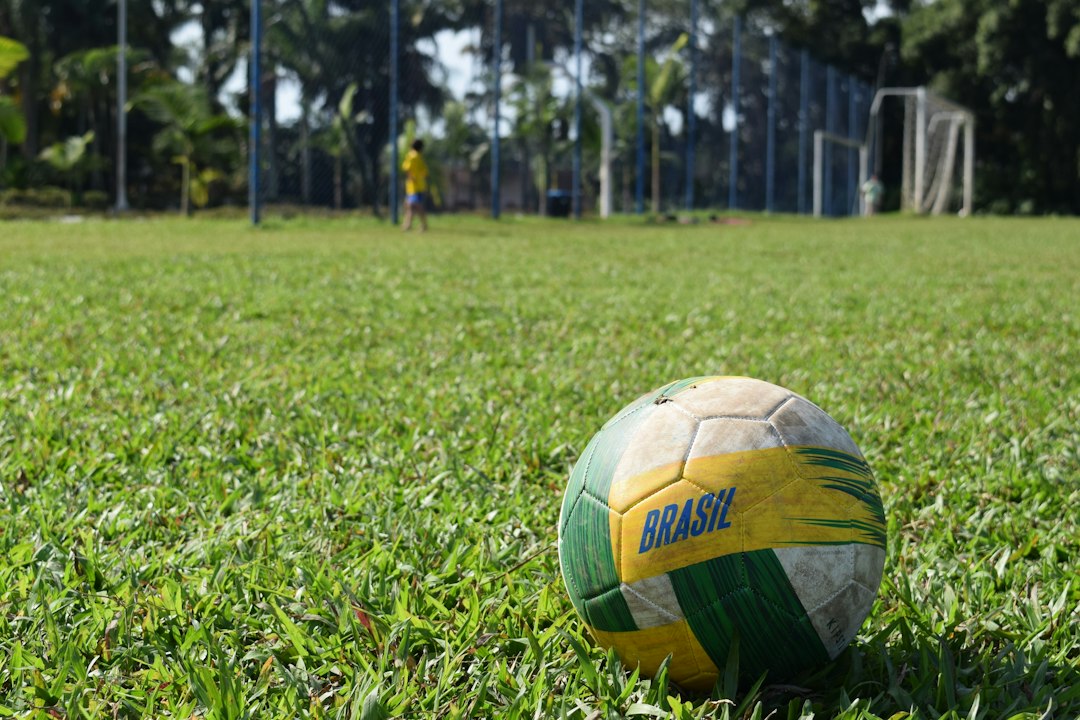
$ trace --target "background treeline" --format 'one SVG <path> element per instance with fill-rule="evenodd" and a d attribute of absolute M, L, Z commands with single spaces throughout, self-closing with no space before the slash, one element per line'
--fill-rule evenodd
<path fill-rule="evenodd" d="M 804 0 L 700 1 L 709 24 L 743 13 L 748 26 L 778 34 L 787 47 L 808 49 L 817 59 L 876 86 L 925 84 L 976 111 L 978 158 L 976 198 L 979 209 L 1001 212 L 1080 212 L 1080 4 L 1073 0 Z M 266 198 L 338 207 L 385 207 L 389 140 L 389 3 L 366 0 L 265 0 Z M 245 202 L 248 88 L 227 82 L 246 68 L 251 19 L 247 0 L 129 2 L 128 191 L 133 207 L 182 209 Z M 117 0 L 0 0 L 0 76 L 0 190 L 7 200 L 107 207 L 115 201 Z M 490 157 L 483 108 L 490 106 L 492 3 L 479 0 L 402 0 L 400 75 L 401 118 L 425 117 L 440 175 L 459 182 L 466 176 L 482 192 Z M 507 140 L 523 154 L 536 187 L 546 187 L 569 146 L 566 124 L 572 114 L 557 86 L 557 64 L 572 48 L 573 4 L 505 0 L 507 68 L 516 78 L 506 88 Z M 636 0 L 586 1 L 585 33 L 592 92 L 616 105 L 616 156 L 629 158 L 634 149 L 636 80 Z M 686 32 L 689 0 L 649 0 L 648 139 L 654 163 L 679 124 L 669 122 L 673 112 L 686 120 Z M 441 31 L 475 29 L 462 60 L 476 79 L 465 98 L 452 98 L 432 39 Z M 274 108 L 278 81 L 287 78 L 300 90 L 299 118 L 279 125 Z M 719 70 L 731 63 L 703 46 L 698 82 L 700 93 L 723 92 Z M 585 139 L 590 162 L 599 152 L 596 119 L 589 113 Z M 179 29 L 200 41 L 183 48 L 173 43 Z M 628 161 L 616 181 L 624 195 L 629 187 Z M 528 202 L 544 207 L 534 191 Z"/>

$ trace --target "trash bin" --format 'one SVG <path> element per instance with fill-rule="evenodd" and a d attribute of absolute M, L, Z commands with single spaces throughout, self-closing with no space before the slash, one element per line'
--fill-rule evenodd
<path fill-rule="evenodd" d="M 567 218 L 570 216 L 572 208 L 572 195 L 570 191 L 562 190 L 548 190 L 546 200 L 547 200 L 546 209 L 548 217 L 556 217 Z"/>

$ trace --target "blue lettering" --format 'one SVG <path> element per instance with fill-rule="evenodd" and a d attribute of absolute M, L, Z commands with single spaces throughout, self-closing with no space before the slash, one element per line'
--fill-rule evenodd
<path fill-rule="evenodd" d="M 694 502 L 692 498 L 686 501 L 675 528 L 671 541 L 674 542 L 687 539 L 689 534 Z"/>
<path fill-rule="evenodd" d="M 681 507 L 679 503 L 668 504 L 661 509 L 649 510 L 646 515 L 639 546 L 639 554 L 667 545 L 705 534 L 731 527 L 732 523 L 727 520 L 727 515 L 733 501 L 736 487 L 721 489 L 718 493 L 706 493 L 696 498 L 688 498 Z"/>
<path fill-rule="evenodd" d="M 662 515 L 657 532 L 657 537 L 655 547 L 671 543 L 671 527 L 677 513 L 678 508 L 677 504 L 671 504 L 664 507 Z"/>
<path fill-rule="evenodd" d="M 707 532 L 712 532 L 717 529 L 716 525 L 718 517 L 724 505 L 726 494 L 728 493 L 728 489 L 723 489 L 716 497 L 716 502 L 713 506 L 709 526 Z"/>
<path fill-rule="evenodd" d="M 696 518 L 692 524 L 690 530 L 690 535 L 696 537 L 700 535 L 705 531 L 708 521 L 708 517 L 707 512 L 715 500 L 715 496 L 711 494 L 705 494 L 698 499 L 696 510 Z"/>
<path fill-rule="evenodd" d="M 730 523 L 726 521 L 726 515 L 731 505 L 736 488 L 732 487 L 728 489 L 726 498 L 722 505 L 722 509 L 720 513 L 719 520 L 716 526 L 717 530 L 730 527 Z"/>
<path fill-rule="evenodd" d="M 652 548 L 656 538 L 656 531 L 660 516 L 660 510 L 649 510 L 646 517 L 639 550 L 639 554 L 646 552 Z"/>

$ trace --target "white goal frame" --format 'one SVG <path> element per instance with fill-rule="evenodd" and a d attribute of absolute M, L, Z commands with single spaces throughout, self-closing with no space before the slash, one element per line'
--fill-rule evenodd
<path fill-rule="evenodd" d="M 824 159 L 824 148 L 826 141 L 859 151 L 859 172 L 856 196 L 856 206 L 857 214 L 861 215 L 865 213 L 864 202 L 862 188 L 867 179 L 868 163 L 868 148 L 866 143 L 861 143 L 844 136 L 817 129 L 814 133 L 813 168 L 813 217 L 818 218 L 822 217 L 823 211 Z"/>
<path fill-rule="evenodd" d="M 875 149 L 875 170 L 881 170 L 883 121 L 880 108 L 887 97 L 902 97 L 909 101 L 905 108 L 901 199 L 902 209 L 921 214 L 941 215 L 947 210 L 951 196 L 960 131 L 963 130 L 963 159 L 961 216 L 966 217 L 972 213 L 975 158 L 975 114 L 969 109 L 933 93 L 924 86 L 904 88 L 883 88 L 877 91 L 870 110 L 866 146 Z M 927 183 L 930 173 L 928 140 L 942 123 L 947 123 L 944 149 L 938 154 L 933 183 Z"/>

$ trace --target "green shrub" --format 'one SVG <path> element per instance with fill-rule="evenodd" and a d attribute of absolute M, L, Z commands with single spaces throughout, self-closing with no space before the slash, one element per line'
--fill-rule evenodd
<path fill-rule="evenodd" d="M 88 209 L 95 210 L 104 210 L 108 208 L 110 204 L 110 200 L 109 196 L 106 192 L 93 190 L 82 193 L 82 206 Z"/>
<path fill-rule="evenodd" d="M 51 186 L 45 186 L 40 188 L 22 189 L 10 189 L 0 193 L 0 205 L 11 207 L 18 207 L 49 208 L 56 209 L 70 207 L 70 195 L 68 191 L 62 188 Z"/>

